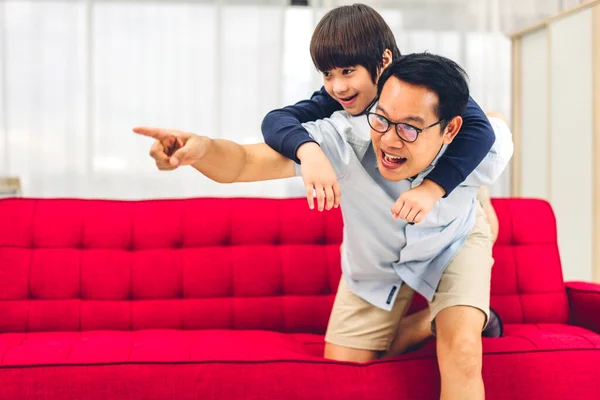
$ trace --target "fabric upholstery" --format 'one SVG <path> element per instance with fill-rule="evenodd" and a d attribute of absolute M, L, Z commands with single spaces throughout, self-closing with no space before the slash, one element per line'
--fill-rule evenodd
<path fill-rule="evenodd" d="M 597 333 L 600 333 L 600 284 L 588 282 L 568 282 L 566 286 L 571 308 L 571 322 L 576 325 L 587 328 Z"/>
<path fill-rule="evenodd" d="M 340 276 L 340 250 L 343 223 L 339 209 L 321 213 L 307 209 L 305 199 L 202 198 L 175 200 L 123 201 L 64 199 L 0 199 L 0 399 L 266 399 L 395 398 L 406 399 L 434 399 L 440 395 L 434 339 L 404 356 L 361 365 L 323 360 L 323 336 Z M 491 302 L 505 323 L 505 338 L 484 340 L 484 377 L 488 399 L 595 399 L 600 388 L 596 367 L 600 361 L 600 285 L 583 282 L 564 283 L 557 244 L 556 223 L 549 203 L 530 199 L 494 199 L 493 203 L 500 221 L 499 238 L 495 246 Z M 416 297 L 411 313 L 427 305 L 423 299 Z"/>

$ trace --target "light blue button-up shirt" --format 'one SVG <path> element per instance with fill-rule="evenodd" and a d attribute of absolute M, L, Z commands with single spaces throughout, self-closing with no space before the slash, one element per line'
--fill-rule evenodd
<path fill-rule="evenodd" d="M 386 180 L 379 172 L 371 141 L 370 130 L 365 116 L 354 117 L 344 111 L 339 111 L 327 119 L 303 124 L 313 139 L 317 141 L 334 168 L 343 194 L 341 204 L 344 223 L 342 261 L 342 273 L 352 291 L 368 302 L 382 309 L 391 310 L 401 284 L 405 283 L 431 301 L 444 271 L 464 242 L 474 226 L 476 193 L 480 185 L 491 185 L 507 166 L 513 152 L 512 136 L 506 124 L 498 119 L 490 119 L 496 135 L 496 140 L 490 152 L 473 173 L 458 187 L 446 197 L 439 200 L 429 214 L 419 224 L 408 224 L 403 219 L 393 220 L 391 208 L 401 193 L 419 185 L 434 167 L 437 160 L 445 150 L 445 145 L 431 164 L 414 178 L 396 182 Z M 296 174 L 301 175 L 300 165 L 296 165 Z"/>

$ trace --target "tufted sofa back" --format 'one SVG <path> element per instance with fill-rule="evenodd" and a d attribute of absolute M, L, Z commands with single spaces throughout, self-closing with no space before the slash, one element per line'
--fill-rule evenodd
<path fill-rule="evenodd" d="M 324 332 L 340 275 L 340 246 L 342 239 L 342 219 L 339 210 L 320 213 L 308 210 L 305 199 L 199 198 L 194 199 L 131 201 L 65 199 L 20 199 L 0 199 L 0 332 L 167 329 L 263 329 L 290 332 Z M 557 246 L 555 220 L 549 204 L 534 200 L 494 200 L 501 226 L 500 235 L 494 251 L 496 262 L 493 272 L 492 304 L 507 323 L 540 322 L 566 322 L 568 309 Z"/>
<path fill-rule="evenodd" d="M 492 202 L 498 216 L 500 226 L 499 233 L 493 252 L 495 262 L 492 272 L 491 305 L 498 311 L 505 323 L 568 323 L 569 307 L 558 248 L 556 220 L 550 204 L 542 200 L 513 198 L 515 199 L 494 199 Z"/>

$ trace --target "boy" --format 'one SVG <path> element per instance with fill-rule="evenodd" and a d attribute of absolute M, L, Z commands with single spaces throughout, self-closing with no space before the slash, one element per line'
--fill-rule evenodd
<path fill-rule="evenodd" d="M 359 119 L 341 111 L 328 119 L 304 125 L 332 163 L 338 180 L 346 193 L 341 204 L 345 222 L 342 261 L 343 272 L 326 335 L 326 357 L 338 360 L 365 361 L 376 359 L 386 351 L 415 290 L 429 299 L 437 335 L 438 360 L 442 382 L 442 398 L 482 399 L 484 391 L 481 375 L 481 332 L 488 316 L 491 264 L 491 233 L 476 199 L 477 186 L 462 185 L 437 203 L 434 210 L 417 225 L 390 219 L 388 211 L 398 195 L 420 184 L 430 172 L 460 129 L 468 97 L 468 87 L 461 68 L 450 60 L 429 54 L 412 54 L 398 59 L 382 75 L 378 85 L 379 100 L 375 109 Z M 290 177 L 298 174 L 293 162 L 275 152 L 265 144 L 241 145 L 225 140 L 213 140 L 188 133 L 150 128 L 134 128 L 135 132 L 157 139 L 150 152 L 160 170 L 190 164 L 206 176 L 219 182 L 254 181 Z M 508 126 L 497 123 L 496 151 L 487 160 L 487 169 L 498 170 L 505 168 L 513 152 Z M 450 262 L 464 245 L 479 262 L 476 269 L 464 262 Z M 162 142 L 174 137 L 182 146 L 170 157 L 166 156 Z M 371 128 L 367 134 L 365 119 Z"/>

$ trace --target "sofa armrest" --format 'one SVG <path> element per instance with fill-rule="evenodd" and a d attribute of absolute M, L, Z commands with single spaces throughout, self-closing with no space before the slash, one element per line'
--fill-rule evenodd
<path fill-rule="evenodd" d="M 600 284 L 588 282 L 573 281 L 565 283 L 570 306 L 570 322 L 575 325 L 589 329 L 600 334 Z"/>

